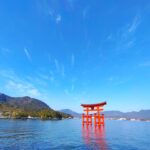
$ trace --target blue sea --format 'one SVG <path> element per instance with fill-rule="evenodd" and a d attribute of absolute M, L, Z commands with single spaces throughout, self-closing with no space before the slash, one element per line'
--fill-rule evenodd
<path fill-rule="evenodd" d="M 131 121 L 107 120 L 105 122 L 105 126 L 100 127 L 82 126 L 80 119 L 72 119 L 56 121 L 29 120 L 14 120 L 0 119 L 0 150 L 73 150 L 131 150 L 150 150 L 150 122 Z"/>

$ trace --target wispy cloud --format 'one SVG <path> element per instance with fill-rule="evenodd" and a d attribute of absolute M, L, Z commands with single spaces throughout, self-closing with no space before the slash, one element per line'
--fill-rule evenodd
<path fill-rule="evenodd" d="M 71 91 L 74 91 L 74 83 L 72 83 L 71 87 Z"/>
<path fill-rule="evenodd" d="M 136 30 L 140 23 L 140 16 L 136 15 L 138 16 L 134 16 L 136 17 L 134 18 L 132 23 L 128 26 L 128 32 L 132 32 L 136 31 Z"/>
<path fill-rule="evenodd" d="M 54 81 L 55 80 L 53 75 L 49 73 L 45 74 L 39 73 L 38 76 L 40 77 L 39 81 L 41 81 L 41 78 L 44 83 L 45 83 L 46 80 L 46 84 L 47 83 L 50 81 L 52 84 Z M 43 81 L 43 80 L 44 80 L 44 81 Z"/>
<path fill-rule="evenodd" d="M 114 80 L 114 77 L 112 76 L 107 79 L 107 80 L 111 82 L 112 81 Z"/>
<path fill-rule="evenodd" d="M 74 7 L 74 0 L 67 0 L 68 3 L 70 8 L 73 9 Z"/>
<path fill-rule="evenodd" d="M 87 7 L 85 8 L 84 8 L 82 13 L 84 20 L 88 14 L 89 8 L 91 7 Z"/>
<path fill-rule="evenodd" d="M 58 73 L 60 71 L 60 67 L 59 63 L 57 59 L 54 59 L 55 66 Z"/>
<path fill-rule="evenodd" d="M 71 65 L 74 66 L 75 62 L 75 57 L 73 53 L 71 56 Z"/>
<path fill-rule="evenodd" d="M 9 52 L 10 54 L 10 50 L 7 48 L 1 48 L 0 50 L 0 54 L 4 55 L 8 55 Z"/>
<path fill-rule="evenodd" d="M 106 79 L 108 81 L 109 85 L 110 83 L 114 85 L 120 85 L 123 84 L 121 85 L 125 84 L 130 81 L 132 77 L 127 77 L 125 78 L 121 76 L 111 76 Z"/>
<path fill-rule="evenodd" d="M 74 97 L 75 87 L 75 82 L 78 80 L 74 78 L 71 80 L 70 79 L 70 84 L 69 85 L 64 91 L 65 94 L 68 95 L 69 95 Z M 82 92 L 79 93 L 82 94 Z"/>
<path fill-rule="evenodd" d="M 113 34 L 109 34 L 106 38 L 106 40 L 111 40 L 113 38 L 112 35 Z"/>
<path fill-rule="evenodd" d="M 73 78 L 71 81 L 71 91 L 73 92 L 75 88 L 75 84 L 77 80 L 77 78 Z"/>
<path fill-rule="evenodd" d="M 63 64 L 59 63 L 60 62 L 56 59 L 54 59 L 55 67 L 57 72 L 61 77 L 65 77 L 65 66 Z"/>
<path fill-rule="evenodd" d="M 49 12 L 49 16 L 50 16 L 52 20 L 56 22 L 56 24 L 58 24 L 62 21 L 62 17 L 61 14 L 60 14 L 52 9 L 50 9 Z"/>
<path fill-rule="evenodd" d="M 112 41 L 114 42 L 112 43 L 115 43 L 114 47 L 115 45 L 114 51 L 115 49 L 116 54 L 118 54 L 126 52 L 136 44 L 136 39 L 137 41 L 135 34 L 139 26 L 141 21 L 141 17 L 138 15 L 136 15 L 131 22 L 127 24 L 118 30 L 116 34 L 110 34 L 107 38 L 107 40 Z"/>
<path fill-rule="evenodd" d="M 70 95 L 70 93 L 68 89 L 65 89 L 64 92 L 66 95 Z"/>
<path fill-rule="evenodd" d="M 25 47 L 24 50 L 26 56 L 29 61 L 33 61 L 32 60 L 31 56 L 29 52 Z"/>
<path fill-rule="evenodd" d="M 140 63 L 139 66 L 142 67 L 150 67 L 150 61 L 145 61 L 147 62 Z"/>
<path fill-rule="evenodd" d="M 34 76 L 26 76 L 26 79 L 28 83 L 33 83 L 41 87 L 46 87 L 48 83 L 41 77 L 40 78 L 37 74 L 37 76 L 32 77 Z"/>
<path fill-rule="evenodd" d="M 50 78 L 51 82 L 54 82 L 55 80 L 54 72 L 51 70 L 49 71 L 50 75 Z"/>
<path fill-rule="evenodd" d="M 26 80 L 21 78 L 18 76 L 17 75 L 13 70 L 0 70 L 0 76 L 3 80 L 4 82 L 3 89 L 9 93 L 13 93 L 20 96 L 24 96 L 27 95 L 33 97 L 37 97 L 35 98 L 41 97 L 42 94 L 41 93 L 38 89 L 39 88 L 34 87 L 36 86 L 30 82 L 26 81 Z"/>
<path fill-rule="evenodd" d="M 61 76 L 64 77 L 65 77 L 65 69 L 64 65 L 62 65 L 61 70 Z"/>
<path fill-rule="evenodd" d="M 0 76 L 5 79 L 14 80 L 19 80 L 14 71 L 10 69 L 6 70 L 0 70 Z"/>
<path fill-rule="evenodd" d="M 41 17 L 47 17 L 49 20 L 49 17 L 51 21 L 57 23 L 55 24 L 59 24 L 62 20 L 62 16 L 58 8 L 60 7 L 60 2 L 59 4 L 57 0 L 51 1 L 53 0 L 37 0 L 35 1 L 38 13 L 40 16 Z M 66 5 L 68 2 L 68 5 L 71 5 L 73 2 L 70 0 L 66 0 Z"/>
<path fill-rule="evenodd" d="M 134 44 L 135 40 L 133 40 L 135 39 L 131 40 L 128 42 L 127 43 L 127 47 L 132 47 Z"/>
<path fill-rule="evenodd" d="M 8 80 L 5 86 L 5 87 L 7 90 L 8 91 L 12 91 L 13 89 L 14 93 L 16 90 L 18 94 L 23 96 L 28 95 L 26 96 L 36 97 L 40 97 L 41 95 L 41 94 L 38 89 L 37 89 L 32 85 L 28 83 L 22 83 L 15 81 L 9 80 L 9 82 Z"/>
<path fill-rule="evenodd" d="M 56 22 L 57 24 L 60 23 L 62 18 L 60 14 L 59 13 L 56 17 Z"/>
<path fill-rule="evenodd" d="M 140 25 L 141 20 L 139 15 L 136 15 L 133 19 L 131 23 L 130 23 L 126 26 L 123 28 L 122 35 L 121 34 L 122 38 L 127 39 L 129 39 L 127 38 L 133 36 L 136 31 L 137 30 L 139 25 Z"/>
<path fill-rule="evenodd" d="M 48 57 L 48 61 L 51 62 L 52 60 L 51 55 L 49 53 L 45 55 L 49 56 Z"/>
<path fill-rule="evenodd" d="M 54 14 L 55 13 L 51 10 L 49 10 L 49 14 L 52 18 Z"/>

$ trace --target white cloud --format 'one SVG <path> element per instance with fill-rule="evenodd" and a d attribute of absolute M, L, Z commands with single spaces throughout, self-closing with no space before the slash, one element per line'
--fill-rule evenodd
<path fill-rule="evenodd" d="M 24 50 L 26 56 L 29 61 L 32 61 L 31 56 L 29 52 L 25 47 Z"/>
<path fill-rule="evenodd" d="M 61 18 L 62 19 L 60 14 L 59 13 L 56 17 L 56 22 L 57 24 L 61 22 Z"/>

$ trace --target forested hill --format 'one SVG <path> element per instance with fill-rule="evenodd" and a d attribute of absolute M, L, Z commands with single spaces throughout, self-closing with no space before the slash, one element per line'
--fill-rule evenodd
<path fill-rule="evenodd" d="M 23 97 L 11 97 L 4 94 L 0 94 L 0 102 L 1 104 L 5 104 L 12 107 L 17 108 L 18 108 L 29 111 L 38 111 L 44 109 L 50 109 L 50 107 L 48 105 L 41 101 L 37 99 L 31 98 L 27 96 Z"/>
<path fill-rule="evenodd" d="M 25 118 L 29 116 L 33 117 L 37 117 L 45 119 L 47 119 L 60 118 L 58 119 L 71 117 L 73 116 L 60 112 L 56 111 L 51 108 L 45 103 L 40 100 L 26 96 L 22 97 L 12 97 L 2 93 L 0 93 L 0 111 L 3 116 L 11 118 Z"/>

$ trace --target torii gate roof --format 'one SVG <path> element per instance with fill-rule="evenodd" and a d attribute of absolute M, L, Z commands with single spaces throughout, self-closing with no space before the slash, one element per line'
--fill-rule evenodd
<path fill-rule="evenodd" d="M 90 104 L 81 104 L 82 107 L 92 107 L 101 106 L 102 107 L 108 103 L 106 102 L 100 102 L 102 103 Z"/>

